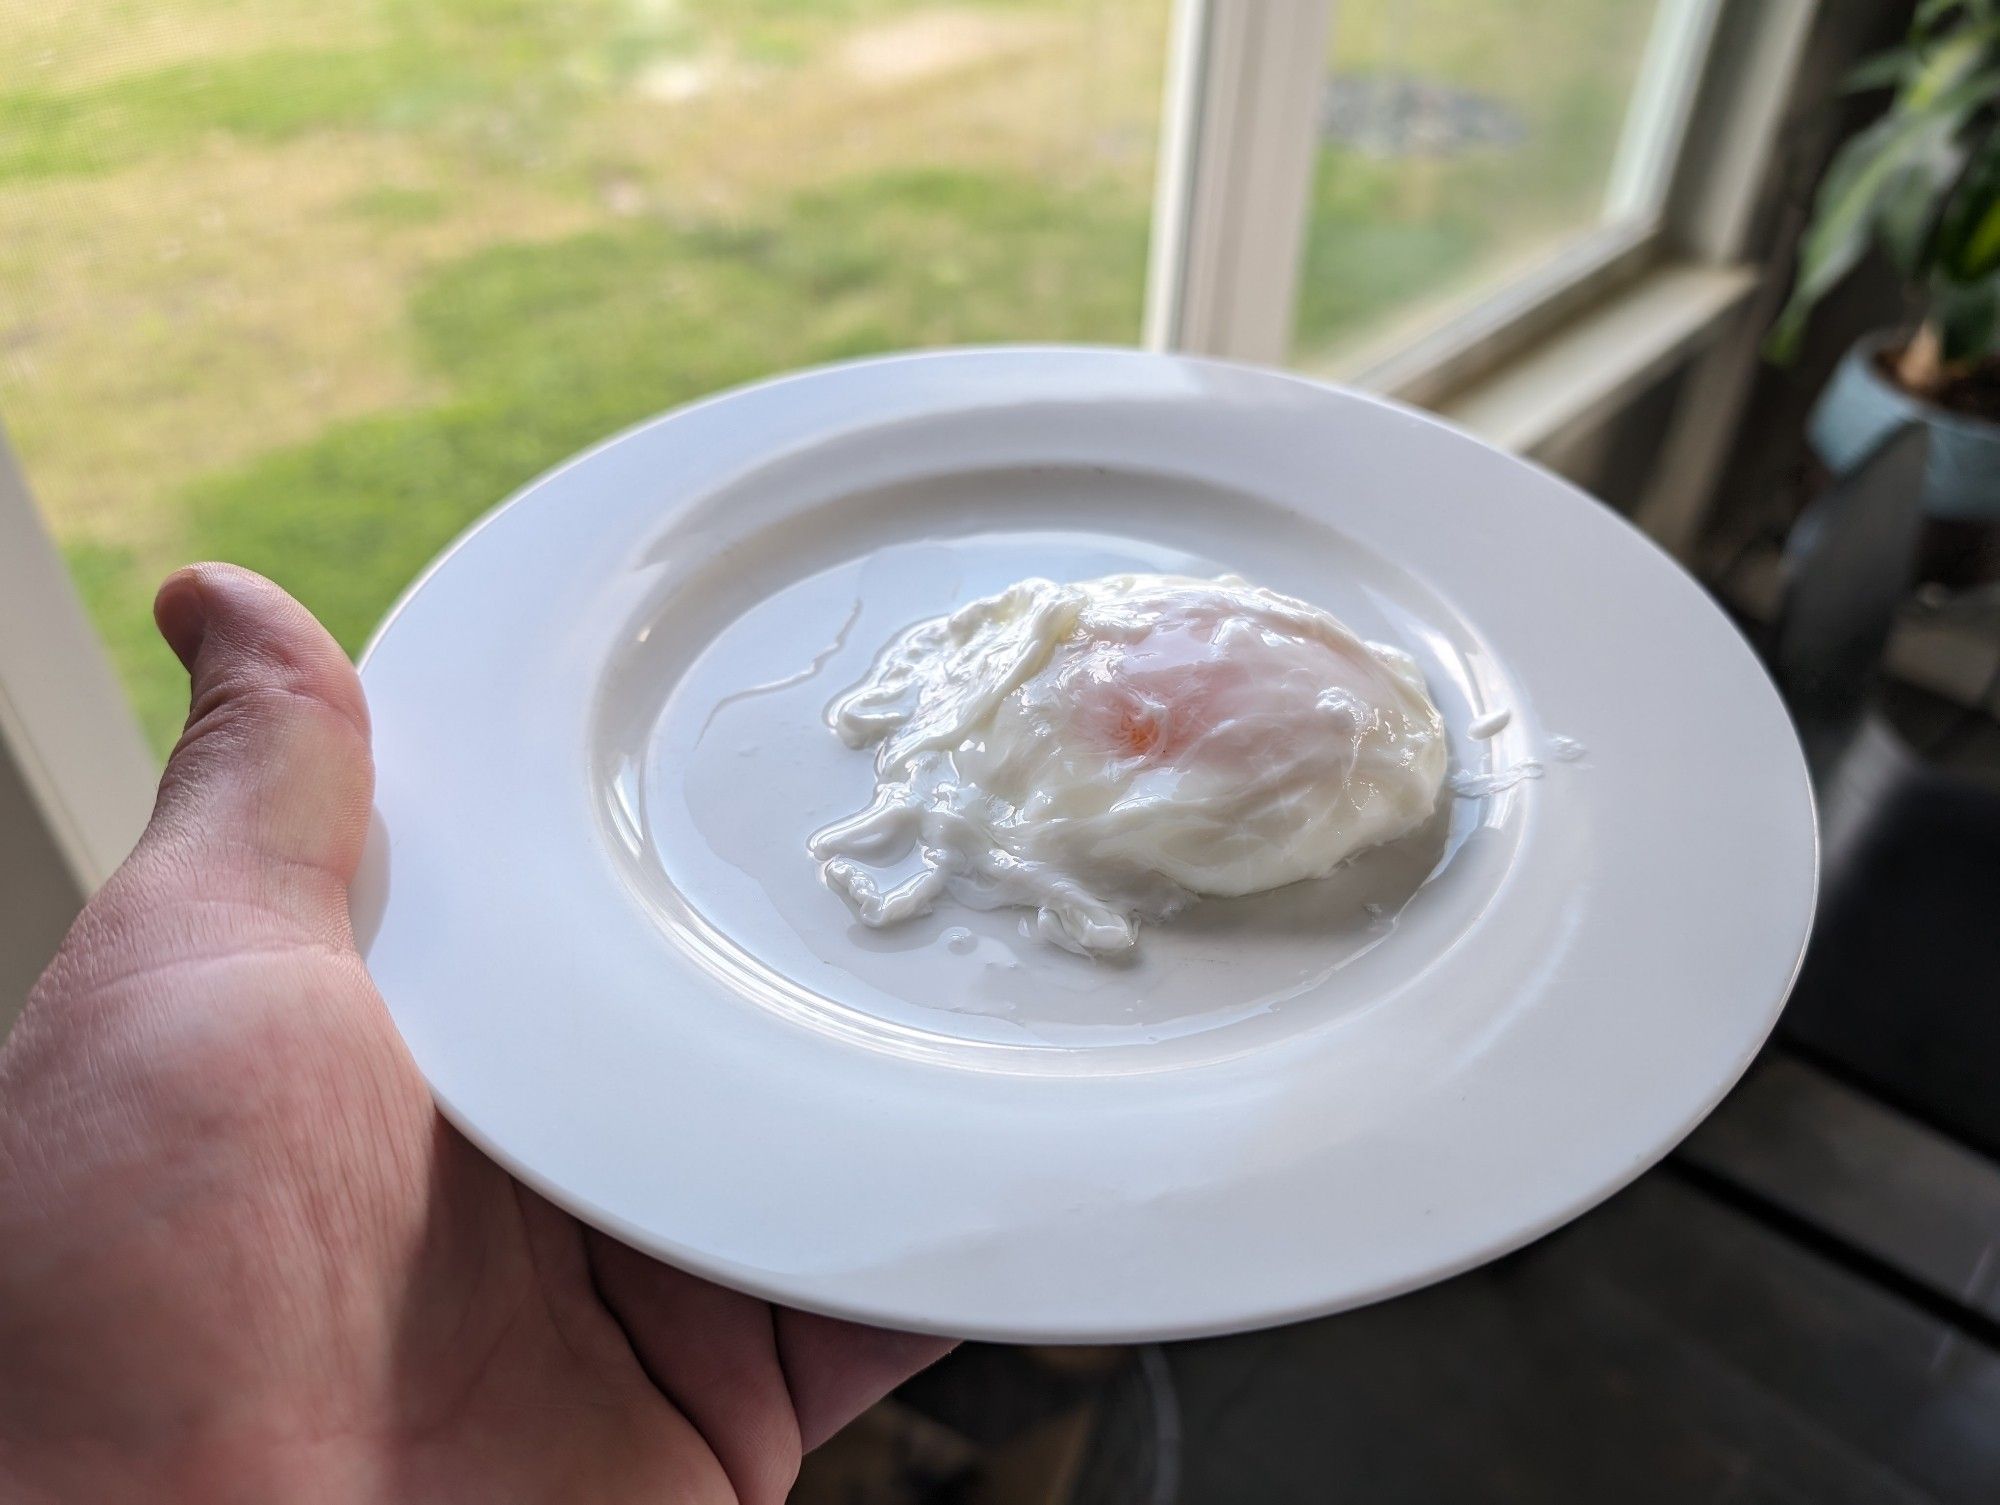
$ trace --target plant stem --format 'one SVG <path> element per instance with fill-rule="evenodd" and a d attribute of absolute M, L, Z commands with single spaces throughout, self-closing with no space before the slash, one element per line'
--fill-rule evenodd
<path fill-rule="evenodd" d="M 1934 324 L 1927 319 L 1919 327 L 1906 346 L 1893 360 L 1894 375 L 1899 384 L 1915 395 L 1928 398 L 1936 396 L 1942 389 L 1946 374 L 1942 357 L 1942 341 Z"/>

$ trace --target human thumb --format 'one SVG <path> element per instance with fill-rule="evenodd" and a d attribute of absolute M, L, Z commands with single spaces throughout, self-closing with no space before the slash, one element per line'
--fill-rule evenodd
<path fill-rule="evenodd" d="M 347 889 L 359 860 L 367 826 L 373 776 L 367 709 L 356 672 L 334 640 L 306 609 L 267 579 L 231 565 L 200 564 L 177 571 L 163 583 L 154 602 L 158 629 L 190 672 L 190 707 L 186 728 L 168 759 L 152 820 L 133 857 L 136 868 L 162 868 L 204 897 L 256 903 L 275 919 L 303 926 L 320 939 L 347 942 Z"/>

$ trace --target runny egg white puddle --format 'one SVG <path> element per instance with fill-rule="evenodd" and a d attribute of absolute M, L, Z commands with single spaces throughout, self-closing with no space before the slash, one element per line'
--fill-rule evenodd
<path fill-rule="evenodd" d="M 828 733 L 828 704 L 864 676 L 881 645 L 902 629 L 1033 575 L 1074 581 L 1133 571 L 1212 578 L 1229 573 L 1229 562 L 1154 542 L 1092 532 L 1043 529 L 895 542 L 789 582 L 726 623 L 672 685 L 663 712 L 610 774 L 614 826 L 661 921 L 719 972 L 805 1021 L 897 1049 L 971 1051 L 990 1064 L 989 1047 L 1149 1046 L 1184 1040 L 1199 1054 L 1233 1048 L 1382 999 L 1408 967 L 1384 951 L 1445 944 L 1488 897 L 1520 832 L 1511 798 L 1443 799 L 1412 834 L 1362 853 L 1329 876 L 1238 898 L 1209 898 L 1145 932 L 1141 944 L 1110 955 L 1072 955 L 1037 937 L 1031 911 L 943 906 L 888 929 L 861 925 L 802 854 L 804 838 L 868 803 L 871 762 Z M 1447 722 L 1452 767 L 1501 768 L 1521 754 L 1520 728 L 1479 741 L 1450 730 L 1491 711 L 1501 697 L 1434 627 L 1362 577 L 1331 607 L 1361 635 L 1413 651 Z M 915 853 L 874 875 L 886 887 L 922 872 Z M 1309 1020 L 1290 1006 L 1314 991 Z"/>

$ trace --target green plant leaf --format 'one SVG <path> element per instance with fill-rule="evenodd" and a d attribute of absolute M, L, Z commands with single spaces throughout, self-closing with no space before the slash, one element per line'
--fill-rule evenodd
<path fill-rule="evenodd" d="M 1884 183 L 1874 214 L 1874 233 L 1897 272 L 1907 282 L 1921 282 L 1933 257 L 1934 234 L 1945 189 L 1959 170 L 1964 154 L 1948 139 L 1897 169 Z"/>
<path fill-rule="evenodd" d="M 1968 162 L 1949 195 L 1939 219 L 1934 258 L 1939 270 L 1956 281 L 1975 282 L 2000 269 L 2000 127 L 1992 128 L 1972 152 Z"/>
<path fill-rule="evenodd" d="M 1794 287 L 1767 341 L 1767 351 L 1774 360 L 1789 360 L 1794 353 L 1809 315 L 1820 300 L 1851 271 L 1864 255 L 1881 200 L 1895 187 L 1915 147 L 1929 140 L 1935 129 L 1928 120 L 1904 121 L 1891 117 L 1851 140 L 1835 158 L 1819 188 L 1812 222 L 1800 243 Z"/>
<path fill-rule="evenodd" d="M 1953 33 L 1926 51 L 1916 71 L 1908 80 L 1895 105 L 1899 112 L 1922 112 L 1932 109 L 1957 90 L 1987 63 L 1996 45 L 2000 45 L 2000 26 L 1983 24 L 1968 27 Z"/>
<path fill-rule="evenodd" d="M 2000 344 L 2000 272 L 1977 283 L 1942 282 L 1932 289 L 1931 319 L 1939 330 L 1942 356 L 1947 363 L 1972 362 L 1994 351 Z"/>
<path fill-rule="evenodd" d="M 1964 0 L 1922 0 L 1915 10 L 1912 30 L 1919 34 L 1926 33 L 1936 26 L 1950 13 L 1963 7 Z"/>
<path fill-rule="evenodd" d="M 1978 220 L 1972 225 L 1963 245 L 1961 262 L 1953 269 L 1955 275 L 1965 279 L 1974 279 L 2000 271 L 2000 195 L 1988 199 Z"/>
<path fill-rule="evenodd" d="M 1910 104 L 1917 91 L 1907 91 L 1894 110 L 1852 139 L 1836 155 L 1816 194 L 1814 217 L 1800 245 L 1794 288 L 1767 341 L 1766 351 L 1774 361 L 1790 359 L 1813 308 L 1863 257 L 1872 234 L 1880 230 L 1903 237 L 1901 247 L 1891 249 L 1905 258 L 1911 273 L 1922 271 L 1929 216 L 1921 212 L 1957 169 L 1956 139 L 1965 122 L 2000 85 L 2000 74 L 1961 75 L 1957 84 L 1941 93 L 1924 90 L 1921 106 Z M 1883 216 L 1893 206 L 1893 223 L 1885 225 Z M 1928 190 L 1920 199 L 1918 184 Z"/>
<path fill-rule="evenodd" d="M 1842 81 L 1843 92 L 1860 93 L 1902 85 L 1919 64 L 1922 56 L 1919 49 L 1906 45 L 1876 55 L 1853 68 Z"/>
<path fill-rule="evenodd" d="M 1922 9 L 1907 41 L 1862 61 L 1847 74 L 1842 83 L 1843 92 L 1861 93 L 1892 86 L 1904 92 L 1903 103 L 1919 107 L 1988 61 L 2000 46 L 2000 17 L 1991 9 L 1996 0 L 1983 0 L 1966 13 L 1965 24 L 1957 29 L 1924 21 Z M 1945 11 L 1961 9 L 1965 0 L 1950 0 L 1937 10 L 1937 22 L 1942 22 Z"/>
<path fill-rule="evenodd" d="M 1912 35 L 1920 38 L 1943 29 L 1952 22 L 1961 19 L 1974 23 L 1993 18 L 1995 14 L 1995 0 L 1921 0 L 1914 13 L 1912 25 Z"/>

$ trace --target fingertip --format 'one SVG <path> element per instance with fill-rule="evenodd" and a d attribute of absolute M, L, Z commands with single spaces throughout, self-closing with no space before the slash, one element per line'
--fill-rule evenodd
<path fill-rule="evenodd" d="M 154 607 L 161 634 L 188 667 L 190 700 L 187 725 L 168 760 L 147 841 L 176 845 L 184 865 L 197 852 L 212 886 L 228 877 L 286 895 L 265 903 L 297 905 L 296 914 L 329 931 L 344 933 L 348 920 L 344 891 L 363 850 L 373 775 L 367 707 L 355 669 L 336 641 L 306 608 L 266 578 L 232 565 L 198 564 L 177 571 L 161 584 Z M 321 874 L 336 878 L 340 894 L 317 880 Z"/>
<path fill-rule="evenodd" d="M 336 709 L 353 722 L 366 742 L 370 726 L 367 709 L 352 662 L 314 615 L 274 581 L 233 563 L 206 562 L 187 565 L 167 577 L 155 598 L 155 618 L 161 634 L 191 674 L 193 699 L 199 707 L 206 689 L 238 680 L 249 666 L 252 680 L 276 679 Z"/>
<path fill-rule="evenodd" d="M 187 670 L 192 671 L 207 630 L 207 611 L 200 584 L 201 566 L 187 566 L 176 570 L 163 581 L 156 593 L 153 608 L 155 623 L 162 637 Z"/>

